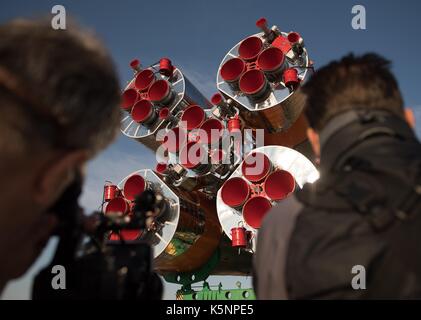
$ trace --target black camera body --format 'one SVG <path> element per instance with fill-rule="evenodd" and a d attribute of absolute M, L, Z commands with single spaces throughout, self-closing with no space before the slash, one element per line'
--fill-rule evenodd
<path fill-rule="evenodd" d="M 132 300 L 157 300 L 161 298 L 162 290 L 162 284 L 160 278 L 152 270 L 151 263 L 152 259 L 151 248 L 147 243 L 140 240 L 124 243 L 108 242 L 103 252 L 92 248 L 86 248 L 84 253 L 72 263 L 63 265 L 66 271 L 65 289 L 54 289 L 52 285 L 52 278 L 56 275 L 52 274 L 52 264 L 40 272 L 34 281 L 33 294 L 33 299 L 46 299 L 50 300 L 61 299 L 78 299 L 82 300 L 91 299 Z"/>
<path fill-rule="evenodd" d="M 157 300 L 162 298 L 162 282 L 158 275 L 153 272 L 152 265 L 153 254 L 151 246 L 143 240 L 125 241 L 113 241 L 107 240 L 110 232 L 118 233 L 121 229 L 136 229 L 145 228 L 146 212 L 155 206 L 155 194 L 151 191 L 146 191 L 136 199 L 133 217 L 109 218 L 101 212 L 96 212 L 87 219 L 81 213 L 81 209 L 78 204 L 78 198 L 81 192 L 82 181 L 79 177 L 66 191 L 50 211 L 58 216 L 60 224 L 56 234 L 60 239 L 54 256 L 51 263 L 36 276 L 33 286 L 33 299 L 39 300 L 44 299 L 52 300 L 61 299 L 98 299 Z M 65 285 L 60 288 L 54 288 L 52 279 L 56 276 L 52 271 L 54 266 L 60 266 L 64 268 Z M 96 222 L 94 227 L 87 232 L 86 224 L 87 220 Z"/>

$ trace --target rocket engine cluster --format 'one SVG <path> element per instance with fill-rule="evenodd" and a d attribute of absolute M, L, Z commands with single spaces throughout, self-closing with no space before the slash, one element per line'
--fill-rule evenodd
<path fill-rule="evenodd" d="M 158 154 L 159 160 L 155 168 L 136 171 L 117 184 L 107 183 L 104 187 L 103 214 L 130 215 L 137 195 L 148 189 L 154 190 L 161 198 L 163 206 L 157 215 L 153 213 L 148 217 L 146 230 L 124 230 L 109 235 L 109 241 L 126 241 L 141 239 L 148 241 L 154 249 L 154 268 L 161 274 L 175 274 L 190 273 L 203 267 L 218 252 L 218 262 L 208 273 L 226 275 L 245 275 L 251 272 L 251 259 L 256 243 L 256 236 L 263 220 L 270 208 L 300 189 L 304 184 L 318 179 L 318 173 L 312 162 L 312 154 L 305 137 L 307 124 L 302 114 L 304 101 L 298 89 L 314 69 L 301 35 L 296 32 L 282 32 L 276 26 L 270 27 L 262 17 L 256 22 L 259 32 L 242 40 L 230 49 L 220 63 L 216 79 L 217 92 L 209 100 L 200 93 L 177 66 L 166 57 L 146 68 L 136 59 L 129 63 L 135 74 L 122 93 L 122 110 L 121 131 L 125 135 L 138 141 Z"/>

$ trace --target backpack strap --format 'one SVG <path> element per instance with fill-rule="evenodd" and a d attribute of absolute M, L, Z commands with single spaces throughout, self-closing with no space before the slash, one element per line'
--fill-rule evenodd
<path fill-rule="evenodd" d="M 366 217 L 375 230 L 381 230 L 389 225 L 398 218 L 402 220 L 411 215 L 416 204 L 420 202 L 421 180 L 421 148 L 413 132 L 404 120 L 384 110 L 355 110 L 345 111 L 331 120 L 321 133 L 322 154 L 326 155 L 321 159 L 326 171 L 316 185 L 305 189 L 303 193 L 296 197 L 310 206 L 333 211 L 353 209 Z M 383 142 L 387 143 L 391 139 L 403 143 L 408 150 L 415 150 L 407 161 L 412 161 L 408 166 L 405 162 L 405 175 L 397 170 L 393 159 L 386 158 L 379 161 L 371 156 L 369 150 L 380 147 Z"/>
<path fill-rule="evenodd" d="M 350 160 L 355 164 L 346 163 L 349 173 L 335 189 L 337 195 L 349 203 L 353 208 L 367 219 L 375 231 L 382 231 L 398 220 L 406 220 L 418 212 L 418 205 L 421 204 L 421 163 L 418 159 L 410 164 L 413 173 L 412 177 L 405 179 L 400 175 L 393 171 L 382 168 L 377 168 L 373 166 L 368 162 L 355 157 Z M 390 194 L 395 195 L 390 198 Z"/>

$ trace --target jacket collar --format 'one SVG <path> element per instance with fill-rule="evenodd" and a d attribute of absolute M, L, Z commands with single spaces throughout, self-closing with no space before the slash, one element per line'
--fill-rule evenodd
<path fill-rule="evenodd" d="M 399 140 L 415 140 L 416 138 L 414 133 L 405 120 L 388 111 L 381 109 L 372 110 L 354 109 L 342 113 L 332 118 L 322 130 L 320 133 L 321 155 L 321 164 L 320 168 L 322 172 L 334 171 L 341 166 L 346 158 L 362 145 L 364 145 L 369 142 L 375 144 L 374 138 L 383 137 L 390 137 Z"/>

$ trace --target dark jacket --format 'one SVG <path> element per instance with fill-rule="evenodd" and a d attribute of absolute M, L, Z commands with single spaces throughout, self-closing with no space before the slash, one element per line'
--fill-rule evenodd
<path fill-rule="evenodd" d="M 421 251 L 418 247 L 421 243 L 421 189 L 416 187 L 421 183 L 421 146 L 408 126 L 396 117 L 388 116 L 389 120 L 364 124 L 354 121 L 337 130 L 333 130 L 323 143 L 320 172 L 322 177 L 313 184 L 308 184 L 294 196 L 282 202 L 268 214 L 259 233 L 254 265 L 254 285 L 258 299 L 312 299 L 421 298 Z M 361 272 L 353 273 L 353 266 L 363 266 L 365 270 L 365 289 L 355 289 L 352 285 L 353 278 Z"/>

